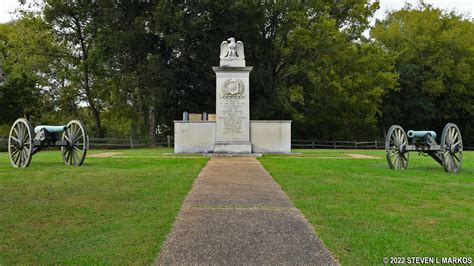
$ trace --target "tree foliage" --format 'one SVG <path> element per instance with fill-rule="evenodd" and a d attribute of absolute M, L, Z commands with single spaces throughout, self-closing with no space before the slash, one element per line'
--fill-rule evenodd
<path fill-rule="evenodd" d="M 54 75 L 52 69 L 54 54 L 59 52 L 60 48 L 56 45 L 52 34 L 48 29 L 47 25 L 40 19 L 26 13 L 21 20 L 5 24 L 0 24 L 0 67 L 3 71 L 7 82 L 0 86 L 0 104 L 1 108 L 0 117 L 0 123 L 10 122 L 21 116 L 34 120 L 39 119 L 49 96 L 47 95 L 52 86 L 50 78 Z"/>
<path fill-rule="evenodd" d="M 383 113 L 379 123 L 385 128 L 397 122 L 407 128 L 422 129 L 436 129 L 439 133 L 446 122 L 453 122 L 458 124 L 466 140 L 472 144 L 474 129 L 474 65 L 474 25 L 471 20 L 465 18 L 453 12 L 446 12 L 426 4 L 422 3 L 416 8 L 408 6 L 400 10 L 389 13 L 386 19 L 377 23 L 371 34 L 386 50 L 395 56 L 395 68 L 399 76 L 398 80 L 399 90 L 389 92 L 383 99 Z"/>
<path fill-rule="evenodd" d="M 363 32 L 368 29 L 371 17 L 378 7 L 378 2 L 365 0 L 335 1 L 331 0 L 315 1 L 80 1 L 40 0 L 41 11 L 35 15 L 24 14 L 20 20 L 0 27 L 2 63 L 9 81 L 0 89 L 9 96 L 3 98 L 2 106 L 16 106 L 3 114 L 1 123 L 11 123 L 16 116 L 36 114 L 38 120 L 52 122 L 76 117 L 84 120 L 95 136 L 146 136 L 153 139 L 160 134 L 172 134 L 173 120 L 180 119 L 182 112 L 215 112 L 215 75 L 211 67 L 219 64 L 219 43 L 231 36 L 244 42 L 247 64 L 254 67 L 250 77 L 251 119 L 290 119 L 294 121 L 293 138 L 346 139 L 370 139 L 382 136 L 384 129 L 392 123 L 400 123 L 406 126 L 437 126 L 447 121 L 459 122 L 465 128 L 471 128 L 473 107 L 472 94 L 473 35 L 472 22 L 453 13 L 447 13 L 423 4 L 415 9 L 408 7 L 391 13 L 371 31 L 372 39 L 364 37 Z M 32 40 L 26 46 L 13 34 L 21 24 Z M 22 61 L 14 60 L 15 49 L 25 53 L 42 54 Z M 36 26 L 25 25 L 35 20 Z"/>

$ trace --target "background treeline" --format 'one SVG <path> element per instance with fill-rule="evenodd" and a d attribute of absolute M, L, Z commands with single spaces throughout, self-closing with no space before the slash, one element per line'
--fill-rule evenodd
<path fill-rule="evenodd" d="M 18 21 L 0 25 L 0 60 L 3 78 L 0 82 L 0 135 L 7 135 L 11 124 L 17 117 L 26 117 L 34 123 L 62 124 L 76 117 L 86 122 L 91 135 L 98 137 L 150 137 L 172 134 L 173 120 L 181 118 L 183 111 L 213 113 L 215 109 L 215 77 L 211 67 L 219 64 L 219 44 L 229 36 L 244 41 L 247 65 L 254 66 L 251 76 L 251 119 L 293 119 L 293 138 L 362 140 L 381 138 L 391 124 L 399 124 L 406 128 L 441 130 L 445 123 L 454 122 L 460 126 L 466 143 L 474 143 L 474 28 L 472 19 L 452 12 L 443 11 L 421 2 L 415 7 L 407 5 L 403 9 L 390 12 L 383 21 L 377 21 L 370 31 L 370 39 L 362 33 L 370 28 L 369 21 L 378 7 L 378 2 L 363 0 L 277 1 L 217 1 L 213 0 L 187 1 L 79 1 L 46 0 L 38 2 L 40 13 L 22 12 Z"/>

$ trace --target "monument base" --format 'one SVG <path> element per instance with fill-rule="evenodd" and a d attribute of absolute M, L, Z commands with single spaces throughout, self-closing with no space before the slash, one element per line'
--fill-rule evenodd
<path fill-rule="evenodd" d="M 250 120 L 250 134 L 251 150 L 253 153 L 276 154 L 287 154 L 291 153 L 291 121 L 275 120 Z M 180 121 L 176 120 L 174 123 L 174 153 L 179 154 L 210 153 L 214 153 L 215 142 L 216 124 L 214 121 Z M 235 143 L 235 142 L 221 142 L 216 143 L 218 144 Z M 236 142 L 242 144 L 247 142 Z"/>
<path fill-rule="evenodd" d="M 214 146 L 214 153 L 233 154 L 248 154 L 252 153 L 252 147 L 250 142 L 216 142 Z"/>
<path fill-rule="evenodd" d="M 254 153 L 203 153 L 203 156 L 206 157 L 262 157 L 262 154 Z"/>

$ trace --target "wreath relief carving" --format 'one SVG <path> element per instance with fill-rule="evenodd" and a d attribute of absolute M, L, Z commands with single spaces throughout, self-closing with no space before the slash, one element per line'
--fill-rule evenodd
<path fill-rule="evenodd" d="M 245 98 L 244 91 L 245 91 L 245 87 L 243 81 L 240 79 L 227 79 L 223 84 L 222 89 L 222 93 L 221 98 L 236 98 L 240 99 Z"/>

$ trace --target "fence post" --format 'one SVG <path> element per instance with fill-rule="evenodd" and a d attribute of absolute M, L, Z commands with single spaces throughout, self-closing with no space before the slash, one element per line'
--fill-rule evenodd
<path fill-rule="evenodd" d="M 377 150 L 378 149 L 377 140 L 376 138 L 374 142 L 375 142 L 375 149 Z"/>
<path fill-rule="evenodd" d="M 312 142 L 312 149 L 315 149 L 315 143 L 313 139 Z"/>
<path fill-rule="evenodd" d="M 336 141 L 334 139 L 333 141 L 333 145 L 334 149 L 337 149 Z"/>
<path fill-rule="evenodd" d="M 170 135 L 167 135 L 167 143 L 169 149 L 171 146 L 171 139 Z"/>
<path fill-rule="evenodd" d="M 130 138 L 130 146 L 132 150 L 134 147 L 133 143 L 133 139 L 131 135 Z"/>
<path fill-rule="evenodd" d="M 357 149 L 357 143 L 358 142 L 354 141 L 354 148 Z"/>

